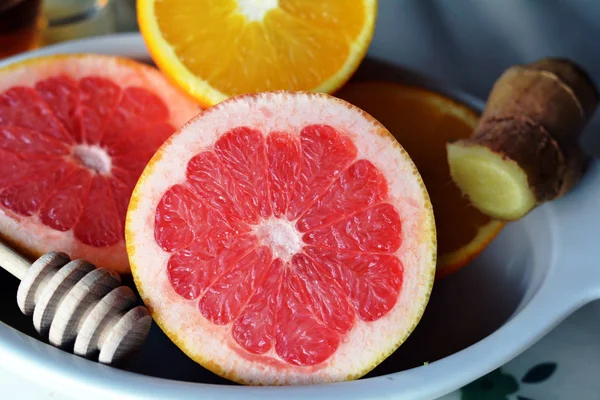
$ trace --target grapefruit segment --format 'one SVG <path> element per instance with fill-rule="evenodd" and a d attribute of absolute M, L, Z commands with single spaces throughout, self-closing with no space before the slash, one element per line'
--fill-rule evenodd
<path fill-rule="evenodd" d="M 135 189 L 128 209 L 126 231 L 128 252 L 136 285 L 158 324 L 177 345 L 193 359 L 229 379 L 248 384 L 284 384 L 340 381 L 362 376 L 395 350 L 406 338 L 421 317 L 431 289 L 435 266 L 435 231 L 429 197 L 410 158 L 382 125 L 350 104 L 326 95 L 280 92 L 235 97 L 205 111 L 168 139 L 147 165 Z"/>
<path fill-rule="evenodd" d="M 210 267 L 209 262 L 213 257 L 203 243 L 194 242 L 188 246 L 177 251 L 169 258 L 167 268 L 169 281 L 174 291 L 179 295 L 188 300 L 197 299 L 209 284 L 213 277 L 213 269 Z"/>
<path fill-rule="evenodd" d="M 176 128 L 198 112 L 198 107 L 170 86 L 158 71 L 146 65 L 116 57 L 96 55 L 65 55 L 36 58 L 0 68 L 0 155 L 3 161 L 0 167 L 0 236 L 33 258 L 51 250 L 66 251 L 72 258 L 84 258 L 93 263 L 122 272 L 129 272 L 124 241 L 124 222 L 131 192 L 143 168 L 154 152 Z"/>
<path fill-rule="evenodd" d="M 27 166 L 24 161 L 15 154 L 10 152 L 5 151 L 0 147 L 0 155 L 2 162 L 0 162 L 0 191 L 10 184 L 16 180 L 21 179 L 28 171 Z"/>
<path fill-rule="evenodd" d="M 258 217 L 255 207 L 248 207 L 251 200 L 248 195 L 243 193 L 242 189 L 235 186 L 233 178 L 227 166 L 222 163 L 214 152 L 204 152 L 193 158 L 189 163 L 187 168 L 187 172 L 189 179 L 190 187 L 197 196 L 212 207 L 226 219 L 237 221 L 256 221 Z"/>
<path fill-rule="evenodd" d="M 340 335 L 333 329 L 318 320 L 310 306 L 306 301 L 307 294 L 303 290 L 303 281 L 292 269 L 285 270 L 278 300 L 278 309 L 276 315 L 275 351 L 278 357 L 289 364 L 301 367 L 312 366 L 324 362 L 337 350 L 340 342 Z"/>
<path fill-rule="evenodd" d="M 342 252 L 337 250 L 309 246 L 304 249 L 310 257 L 322 265 L 328 265 L 332 270 L 332 275 L 344 288 L 346 295 L 350 299 L 359 318 L 364 321 L 373 321 L 384 315 L 395 305 L 402 283 L 403 273 L 401 264 L 398 258 L 385 254 L 377 254 Z"/>
<path fill-rule="evenodd" d="M 169 111 L 165 103 L 155 94 L 143 88 L 137 87 L 129 87 L 124 89 L 122 98 L 118 108 L 116 114 L 112 119 L 113 123 L 118 122 L 124 127 L 133 125 L 139 122 L 160 121 L 168 120 L 169 115 Z"/>
<path fill-rule="evenodd" d="M 118 179 L 110 179 L 109 181 L 112 198 L 120 221 L 125 221 L 126 214 L 129 201 L 129 197 L 131 193 L 132 184 L 127 185 Z M 138 174 L 133 176 L 139 176 L 139 172 Z"/>
<path fill-rule="evenodd" d="M 122 89 L 110 80 L 105 78 L 95 77 L 85 77 L 78 82 L 79 92 L 79 102 L 78 106 L 79 122 L 79 136 L 75 138 L 79 142 L 94 144 L 99 143 L 103 135 L 105 126 L 108 122 L 109 118 L 116 108 L 122 94 Z"/>
<path fill-rule="evenodd" d="M 275 258 L 265 273 L 265 278 L 258 286 L 254 296 L 250 300 L 239 316 L 235 320 L 232 326 L 232 336 L 238 345 L 247 351 L 253 354 L 263 354 L 270 350 L 274 345 L 275 335 L 275 314 L 279 308 L 278 302 L 284 268 L 283 262 L 280 258 Z"/>
<path fill-rule="evenodd" d="M 168 264 L 169 279 L 173 289 L 184 297 L 191 300 L 203 295 L 213 282 L 217 279 L 229 268 L 252 250 L 256 243 L 255 238 L 249 235 L 238 236 L 232 239 L 230 234 L 215 233 L 215 234 L 193 243 L 188 246 L 177 251 L 170 258 Z"/>
<path fill-rule="evenodd" d="M 40 133 L 71 144 L 72 140 L 50 108 L 38 95 L 36 91 L 32 88 L 17 86 L 11 88 L 0 94 L 0 124 L 27 128 Z"/>
<path fill-rule="evenodd" d="M 340 334 L 344 334 L 350 330 L 354 323 L 354 313 L 348 300 L 347 294 L 336 280 L 327 264 L 322 264 L 315 260 L 310 258 L 304 253 L 299 253 L 293 256 L 292 264 L 292 268 L 299 279 L 303 300 L 311 309 L 318 321 Z"/>
<path fill-rule="evenodd" d="M 288 218 L 292 220 L 297 219 L 315 201 L 318 196 L 324 192 L 337 176 L 357 156 L 357 151 L 353 143 L 345 136 L 338 133 L 333 127 L 326 125 L 313 125 L 303 128 L 300 134 L 302 161 L 287 214 Z"/>
<path fill-rule="evenodd" d="M 160 203 L 157 208 L 155 219 L 158 221 L 165 221 L 169 223 L 160 225 L 155 231 L 155 238 L 160 247 L 166 251 L 172 252 L 189 245 L 194 239 L 196 235 L 194 231 L 195 227 L 203 225 L 195 222 L 206 218 L 207 209 L 194 195 L 187 186 L 181 185 L 175 185 L 163 196 Z M 189 205 L 195 205 L 193 208 Z M 210 223 L 204 226 L 210 226 Z"/>
<path fill-rule="evenodd" d="M 84 204 L 82 213 L 73 231 L 75 237 L 84 244 L 96 247 L 104 247 L 113 245 L 121 239 L 121 225 L 114 200 L 111 195 L 111 187 L 104 176 L 94 175 Z M 96 217 L 99 215 L 103 216 L 100 218 Z"/>
<path fill-rule="evenodd" d="M 258 216 L 265 218 L 271 215 L 271 209 L 269 200 L 266 173 L 267 167 L 264 138 L 260 131 L 243 127 L 238 127 L 224 134 L 215 144 L 215 152 L 224 166 L 230 173 L 235 182 L 234 186 L 237 190 L 236 201 L 242 208 L 252 212 L 254 221 Z"/>
<path fill-rule="evenodd" d="M 266 151 L 268 164 L 269 194 L 274 216 L 278 218 L 285 214 L 289 206 L 295 184 L 300 170 L 301 160 L 300 143 L 290 135 L 283 132 L 273 132 L 267 137 L 266 144 Z"/>
<path fill-rule="evenodd" d="M 51 77 L 36 83 L 34 86 L 38 94 L 52 110 L 55 115 L 61 122 L 64 128 L 69 132 L 73 139 L 81 138 L 79 119 L 77 115 L 79 103 L 79 86 L 76 80 L 66 75 L 60 75 L 55 77 Z"/>
<path fill-rule="evenodd" d="M 109 149 L 112 155 L 120 154 L 129 156 L 132 152 L 147 153 L 150 157 L 159 145 L 174 131 L 174 127 L 168 123 L 169 111 L 163 101 L 155 94 L 145 89 L 137 87 L 128 87 L 123 90 L 119 102 L 103 130 L 103 135 L 99 141 L 101 145 Z M 129 131 L 130 135 L 121 135 L 122 131 Z M 138 157 L 132 157 L 135 161 Z"/>
<path fill-rule="evenodd" d="M 384 201 L 387 196 L 387 185 L 383 176 L 372 163 L 366 160 L 359 160 L 346 169 L 340 176 L 311 207 L 311 208 L 298 219 L 297 227 L 300 232 L 306 232 L 330 224 L 341 215 L 348 215 L 354 212 L 362 210 L 377 203 Z"/>
<path fill-rule="evenodd" d="M 86 169 L 71 167 L 71 173 L 58 183 L 43 205 L 39 213 L 42 223 L 58 231 L 67 231 L 73 228 L 79 219 L 83 211 L 84 204 L 84 200 L 89 192 L 92 181 L 92 174 Z"/>
<path fill-rule="evenodd" d="M 62 142 L 32 129 L 9 125 L 0 125 L 0 149 L 10 152 L 16 155 L 23 155 L 27 154 L 28 157 L 42 157 L 54 155 L 59 156 L 69 155 L 69 148 Z"/>
<path fill-rule="evenodd" d="M 30 216 L 38 212 L 41 205 L 47 198 L 53 189 L 70 170 L 70 166 L 57 163 L 52 163 L 57 160 L 50 158 L 49 160 L 33 162 L 27 165 L 21 165 L 26 171 L 21 180 L 11 182 L 0 194 L 0 203 L 6 208 L 14 212 L 23 216 Z"/>
<path fill-rule="evenodd" d="M 210 321 L 219 325 L 225 325 L 236 319 L 253 295 L 257 287 L 264 278 L 272 259 L 272 250 L 264 245 L 253 249 L 225 271 L 210 286 L 199 302 L 200 312 Z"/>
<path fill-rule="evenodd" d="M 145 166 L 147 160 L 152 156 L 154 152 L 175 129 L 172 125 L 164 123 L 155 123 L 151 125 L 143 123 L 137 125 L 127 129 L 128 137 L 122 137 L 119 135 L 111 135 L 105 134 L 100 147 L 106 149 L 107 155 L 110 157 L 112 166 L 121 169 L 131 176 L 135 183 L 141 172 Z"/>
<path fill-rule="evenodd" d="M 399 214 L 391 204 L 383 203 L 351 215 L 332 224 L 303 235 L 303 239 L 306 244 L 325 247 L 336 248 L 343 250 L 367 252 L 395 252 L 401 245 L 401 222 Z"/>

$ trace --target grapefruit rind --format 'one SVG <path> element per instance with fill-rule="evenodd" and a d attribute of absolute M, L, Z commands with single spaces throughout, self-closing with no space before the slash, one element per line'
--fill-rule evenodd
<path fill-rule="evenodd" d="M 186 98 L 177 88 L 170 85 L 154 67 L 123 57 L 95 54 L 76 53 L 42 56 L 15 62 L 0 68 L 0 94 L 11 87 L 20 86 L 32 87 L 39 81 L 58 75 L 66 75 L 76 79 L 92 75 L 107 78 L 122 87 L 138 85 L 155 93 L 168 105 L 172 121 L 177 121 L 177 127 L 201 110 Z M 28 257 L 34 259 L 49 251 L 60 249 L 74 258 L 84 258 L 102 266 L 120 273 L 130 273 L 124 239 L 109 247 L 93 247 L 79 242 L 74 236 L 72 231 L 62 232 L 53 229 L 43 224 L 36 215 L 25 217 L 0 207 L 0 237 Z"/>
<path fill-rule="evenodd" d="M 137 18 L 140 30 L 152 59 L 158 67 L 173 84 L 181 88 L 204 107 L 209 107 L 233 96 L 214 87 L 204 80 L 191 73 L 179 59 L 172 46 L 166 41 L 161 32 L 158 24 L 154 6 L 155 0 L 139 0 L 137 6 Z M 362 0 L 367 11 L 365 16 L 366 20 L 363 29 L 351 45 L 349 56 L 345 63 L 336 73 L 325 80 L 317 87 L 303 89 L 307 91 L 327 93 L 333 93 L 347 82 L 365 56 L 374 33 L 378 6 L 376 0 Z"/>
<path fill-rule="evenodd" d="M 128 211 L 126 225 L 126 242 L 134 281 L 143 300 L 157 323 L 172 341 L 192 359 L 218 375 L 239 383 L 251 385 L 275 385 L 310 384 L 357 379 L 370 371 L 402 344 L 418 324 L 429 299 L 434 280 L 437 248 L 433 212 L 426 188 L 413 162 L 401 146 L 383 126 L 363 111 L 342 100 L 323 94 L 281 91 L 234 97 L 206 110 L 186 124 L 165 142 L 147 165 L 134 190 Z M 373 322 L 357 321 L 353 329 L 343 338 L 339 348 L 328 360 L 311 367 L 295 366 L 273 358 L 263 358 L 249 355 L 234 342 L 226 326 L 217 326 L 207 321 L 198 310 L 197 301 L 188 301 L 176 294 L 168 279 L 166 265 L 170 255 L 158 246 L 154 237 L 154 214 L 161 197 L 170 186 L 185 181 L 186 166 L 189 159 L 212 145 L 218 137 L 230 128 L 243 125 L 266 133 L 277 130 L 303 127 L 313 123 L 325 123 L 346 134 L 353 140 L 359 152 L 358 158 L 366 157 L 380 169 L 388 181 L 390 198 L 397 205 L 403 224 L 403 243 L 396 253 L 404 265 L 404 284 L 396 304 L 385 316 Z"/>

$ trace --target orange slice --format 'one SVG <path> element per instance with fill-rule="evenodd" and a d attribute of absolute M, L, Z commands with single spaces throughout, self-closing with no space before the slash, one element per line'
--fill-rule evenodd
<path fill-rule="evenodd" d="M 438 254 L 437 277 L 442 277 L 458 270 L 474 259 L 501 230 L 503 223 L 489 218 L 471 206 L 451 179 L 446 156 L 446 142 L 453 140 L 470 137 L 479 116 L 468 107 L 444 96 L 424 89 L 384 82 L 355 82 L 345 86 L 336 95 L 354 104 L 369 113 L 389 129 L 410 155 L 422 175 L 432 201 L 438 234 Z"/>
<path fill-rule="evenodd" d="M 434 281 L 436 236 L 432 208 L 424 185 L 410 157 L 383 126 L 355 106 L 325 94 L 289 92 L 271 92 L 234 97 L 206 110 L 169 139 L 148 164 L 133 193 L 127 217 L 127 247 L 137 288 L 158 324 L 185 353 L 205 367 L 229 379 L 246 384 L 301 384 L 339 381 L 361 377 L 390 355 L 410 334 L 423 314 Z"/>
<path fill-rule="evenodd" d="M 340 87 L 353 73 L 364 56 L 372 38 L 377 10 L 376 0 L 212 0 L 175 1 L 153 0 L 139 0 L 137 12 L 140 29 L 154 61 L 166 76 L 205 106 L 213 105 L 233 95 L 279 89 L 313 91 L 330 93 Z"/>

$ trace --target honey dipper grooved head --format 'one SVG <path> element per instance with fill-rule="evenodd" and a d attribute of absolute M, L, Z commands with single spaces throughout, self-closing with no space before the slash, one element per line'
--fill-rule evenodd
<path fill-rule="evenodd" d="M 44 255 L 32 264 L 18 289 L 17 298 L 18 305 L 24 314 L 33 316 L 34 326 L 41 335 L 48 338 L 51 344 L 87 358 L 99 358 L 100 362 L 108 364 L 118 361 L 137 348 L 147 336 L 151 323 L 151 318 L 145 307 L 137 305 L 137 299 L 132 289 L 122 285 L 119 275 L 104 268 L 96 268 L 91 264 L 82 260 L 70 260 L 66 253 L 52 252 Z"/>

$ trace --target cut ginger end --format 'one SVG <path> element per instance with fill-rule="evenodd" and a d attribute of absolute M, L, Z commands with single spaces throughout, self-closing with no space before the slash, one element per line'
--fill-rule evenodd
<path fill-rule="evenodd" d="M 447 159 L 452 179 L 476 209 L 494 218 L 509 221 L 522 218 L 536 206 L 560 197 L 576 186 L 585 171 L 586 157 L 579 144 L 579 136 L 597 107 L 600 97 L 594 84 L 578 65 L 567 59 L 548 58 L 524 65 L 516 65 L 509 68 L 494 83 L 479 121 L 470 138 L 462 139 L 447 145 Z"/>
<path fill-rule="evenodd" d="M 529 184 L 526 173 L 516 162 L 497 153 L 484 146 L 464 143 L 458 141 L 447 145 L 447 153 L 451 176 L 454 181 L 461 190 L 469 199 L 473 206 L 477 208 L 482 212 L 494 218 L 502 220 L 516 220 L 523 217 L 537 205 L 535 195 Z"/>

